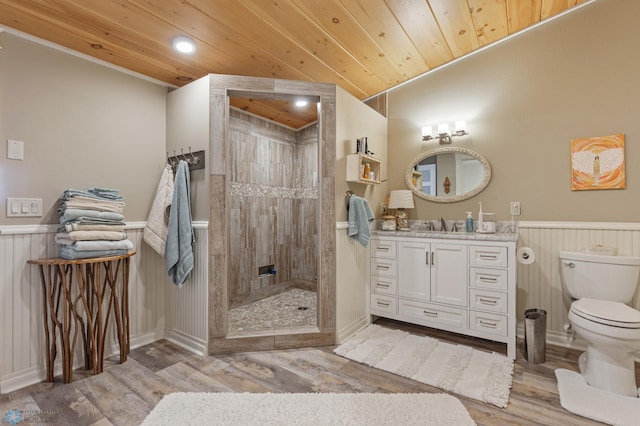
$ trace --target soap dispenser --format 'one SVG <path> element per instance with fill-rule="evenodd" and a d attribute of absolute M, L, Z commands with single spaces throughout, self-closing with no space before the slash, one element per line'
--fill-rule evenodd
<path fill-rule="evenodd" d="M 479 207 L 478 220 L 476 225 L 476 229 L 478 230 L 482 230 L 483 228 L 483 219 L 482 202 L 479 202 Z"/>
<path fill-rule="evenodd" d="M 467 233 L 471 233 L 474 232 L 474 224 L 472 216 L 472 212 L 467 212 L 466 211 L 467 215 L 465 223 L 465 230 Z"/>

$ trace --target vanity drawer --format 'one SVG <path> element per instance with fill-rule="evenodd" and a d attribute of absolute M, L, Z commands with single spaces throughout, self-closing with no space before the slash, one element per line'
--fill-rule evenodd
<path fill-rule="evenodd" d="M 397 295 L 397 279 L 378 275 L 371 275 L 371 292 L 380 294 Z"/>
<path fill-rule="evenodd" d="M 390 314 L 397 315 L 397 300 L 396 298 L 384 296 L 376 294 L 371 294 L 370 299 L 370 311 L 374 313 Z"/>
<path fill-rule="evenodd" d="M 472 267 L 470 267 L 470 286 L 479 288 L 502 291 L 508 291 L 508 275 L 507 270 Z"/>
<path fill-rule="evenodd" d="M 400 299 L 399 304 L 399 313 L 402 317 L 406 317 L 419 324 L 426 325 L 443 325 L 449 328 L 453 327 L 462 329 L 465 328 L 466 320 L 466 310 L 453 307 L 432 304 Z"/>
<path fill-rule="evenodd" d="M 396 241 L 387 240 L 381 239 L 370 239 L 371 247 L 371 257 L 396 258 L 397 246 Z"/>
<path fill-rule="evenodd" d="M 490 334 L 502 336 L 507 336 L 508 320 L 506 316 L 499 315 L 483 312 L 469 311 L 469 328 L 473 330 Z"/>
<path fill-rule="evenodd" d="M 503 293 L 471 288 L 470 290 L 469 305 L 470 308 L 506 314 L 508 311 L 507 302 L 507 293 Z"/>
<path fill-rule="evenodd" d="M 397 277 L 397 259 L 375 258 L 371 258 L 371 265 L 370 272 L 371 276 L 376 275 L 390 277 Z"/>
<path fill-rule="evenodd" d="M 469 247 L 469 262 L 470 266 L 482 266 L 506 268 L 508 266 L 507 247 L 487 246 L 472 246 Z"/>

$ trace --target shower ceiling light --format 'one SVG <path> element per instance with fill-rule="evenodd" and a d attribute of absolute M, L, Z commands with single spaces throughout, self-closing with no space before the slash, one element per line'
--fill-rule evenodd
<path fill-rule="evenodd" d="M 193 40 L 187 37 L 180 36 L 173 39 L 173 45 L 174 49 L 182 53 L 189 54 L 193 53 L 196 49 L 195 44 Z"/>
<path fill-rule="evenodd" d="M 303 107 L 307 105 L 309 103 L 305 100 L 299 100 L 295 102 L 295 106 L 298 107 Z"/>

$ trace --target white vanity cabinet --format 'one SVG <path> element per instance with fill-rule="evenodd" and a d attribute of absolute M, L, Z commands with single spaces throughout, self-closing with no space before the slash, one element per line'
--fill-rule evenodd
<path fill-rule="evenodd" d="M 371 240 L 368 295 L 370 314 L 408 322 L 444 330 L 507 343 L 509 356 L 515 358 L 515 332 L 516 328 L 515 305 L 515 241 L 493 241 L 488 236 L 458 235 L 453 234 L 447 238 L 435 238 L 374 235 Z"/>

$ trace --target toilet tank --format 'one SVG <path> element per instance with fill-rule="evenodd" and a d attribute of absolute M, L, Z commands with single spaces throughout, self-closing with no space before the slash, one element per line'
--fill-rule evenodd
<path fill-rule="evenodd" d="M 575 299 L 588 298 L 628 303 L 632 301 L 638 282 L 638 278 L 640 271 L 640 257 L 598 255 L 573 252 L 560 251 L 560 257 L 562 281 L 570 296 Z"/>

